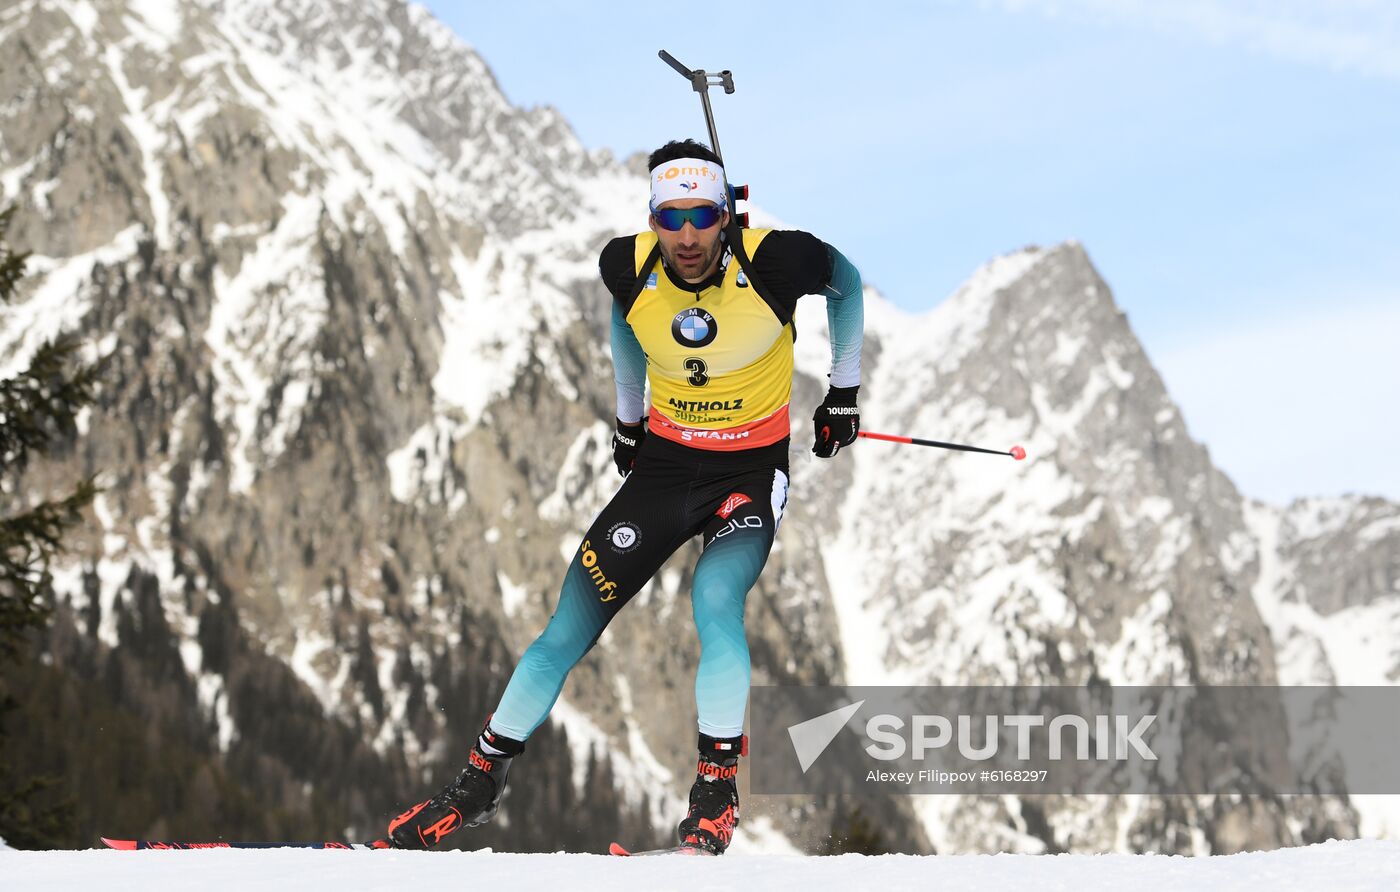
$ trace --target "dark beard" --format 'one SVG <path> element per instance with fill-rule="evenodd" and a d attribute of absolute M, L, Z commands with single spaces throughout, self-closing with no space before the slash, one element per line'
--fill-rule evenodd
<path fill-rule="evenodd" d="M 716 259 L 721 257 L 726 246 L 722 238 L 716 240 L 710 252 L 703 256 L 698 266 L 699 271 L 709 270 L 711 266 L 715 265 L 715 272 L 719 271 L 721 264 L 715 264 Z M 668 252 L 663 247 L 662 251 L 663 257 L 668 267 L 679 276 L 685 278 L 686 274 L 682 273 L 681 267 L 673 256 L 668 256 Z M 710 273 L 706 278 L 714 274 Z"/>

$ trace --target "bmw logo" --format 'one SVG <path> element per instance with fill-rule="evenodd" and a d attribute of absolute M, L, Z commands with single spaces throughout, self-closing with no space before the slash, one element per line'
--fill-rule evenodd
<path fill-rule="evenodd" d="M 675 340 L 680 344 L 687 347 L 703 347 L 712 343 L 717 335 L 718 326 L 716 321 L 712 315 L 700 308 L 690 308 L 676 315 L 673 320 L 672 333 Z"/>

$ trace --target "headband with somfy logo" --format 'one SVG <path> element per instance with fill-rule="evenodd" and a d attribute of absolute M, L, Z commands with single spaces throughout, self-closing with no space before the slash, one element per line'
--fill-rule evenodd
<path fill-rule="evenodd" d="M 651 172 L 651 189 L 650 208 L 654 211 L 665 202 L 679 199 L 698 198 L 708 201 L 721 207 L 725 207 L 725 177 L 723 168 L 713 162 L 692 158 L 682 158 L 663 163 Z"/>

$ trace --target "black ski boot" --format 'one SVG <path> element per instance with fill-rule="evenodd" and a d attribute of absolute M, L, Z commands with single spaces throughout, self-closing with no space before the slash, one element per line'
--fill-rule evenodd
<path fill-rule="evenodd" d="M 496 813 L 505 788 L 507 774 L 512 759 L 524 750 L 524 743 L 491 732 L 489 720 L 477 742 L 469 752 L 468 765 L 451 784 L 430 799 L 416 805 L 392 820 L 388 827 L 388 837 L 394 848 L 425 849 L 437 846 L 447 836 L 463 826 L 472 827 L 489 821 Z M 500 755 L 489 752 L 487 746 L 504 754 Z"/>
<path fill-rule="evenodd" d="M 740 756 L 747 754 L 747 737 L 743 735 L 732 738 L 715 738 L 701 733 L 699 737 L 699 756 L 696 779 L 690 791 L 688 813 L 676 829 L 680 845 L 706 850 L 715 855 L 724 854 L 739 820 L 739 804 L 736 781 Z"/>

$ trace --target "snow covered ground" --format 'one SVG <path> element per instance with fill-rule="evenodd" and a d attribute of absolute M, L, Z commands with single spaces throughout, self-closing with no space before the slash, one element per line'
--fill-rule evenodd
<path fill-rule="evenodd" d="M 7 890 L 221 890 L 334 888 L 339 892 L 414 888 L 542 890 L 577 889 L 721 889 L 808 890 L 829 888 L 897 890 L 908 889 L 1104 890 L 1261 889 L 1276 892 L 1292 890 L 1392 890 L 1400 888 L 1400 841 L 1356 840 L 1233 856 L 1093 855 L 846 856 L 827 858 L 764 855 L 701 859 L 676 857 L 629 859 L 590 855 L 545 855 L 264 850 L 30 852 L 0 851 L 0 888 Z"/>

